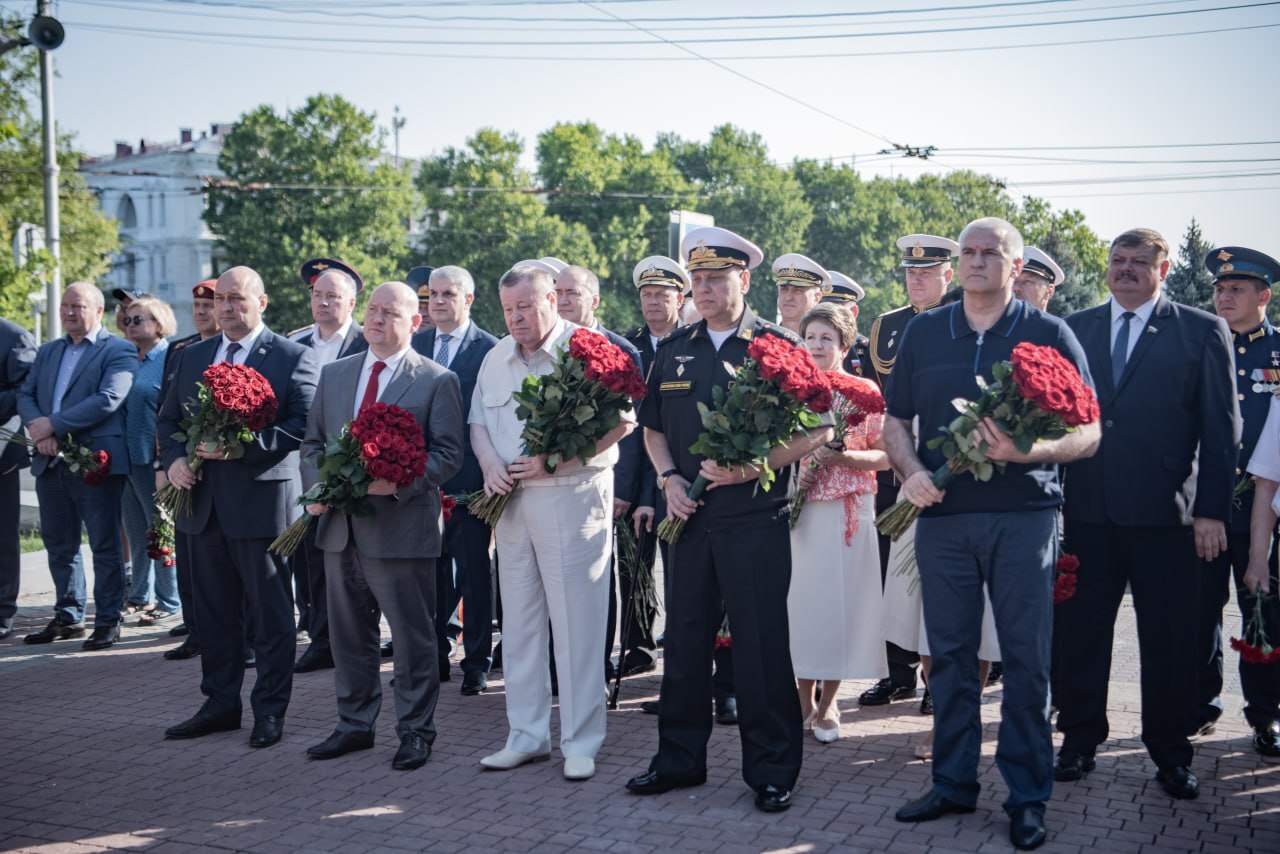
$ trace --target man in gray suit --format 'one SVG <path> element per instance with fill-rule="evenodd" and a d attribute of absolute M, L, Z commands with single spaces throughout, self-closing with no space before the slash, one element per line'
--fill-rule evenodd
<path fill-rule="evenodd" d="M 300 481 L 297 454 L 316 386 L 318 368 L 312 351 L 266 328 L 262 316 L 268 301 L 260 275 L 243 265 L 224 272 L 217 281 L 215 299 L 221 334 L 182 350 L 156 424 L 160 455 L 171 485 L 191 492 L 191 513 L 177 513 L 176 530 L 190 536 L 195 609 L 201 636 L 204 705 L 193 717 L 165 731 L 166 739 L 188 739 L 240 728 L 243 675 L 246 601 L 254 623 L 257 676 L 251 697 L 255 720 L 249 746 L 266 747 L 279 742 L 291 694 L 295 637 L 293 601 L 284 560 L 268 552 L 268 546 L 294 519 Z M 193 398 L 208 366 L 228 361 L 255 369 L 271 384 L 279 407 L 274 422 L 254 435 L 239 459 L 229 459 L 220 451 L 201 448 L 196 453 L 205 460 L 197 475 L 190 470 L 184 444 L 174 440 L 185 404 Z"/>
<path fill-rule="evenodd" d="M 66 335 L 42 345 L 18 395 L 18 411 L 38 452 L 32 464 L 40 507 L 41 529 L 57 594 L 54 619 L 40 632 L 24 637 L 29 645 L 82 636 L 86 599 L 85 578 L 80 552 L 82 522 L 88 533 L 94 568 L 95 628 L 83 647 L 88 650 L 108 649 L 117 639 L 125 591 L 120 525 L 123 478 L 129 471 L 123 403 L 130 390 L 138 363 L 135 345 L 110 334 L 102 324 L 104 301 L 101 291 L 88 281 L 70 284 L 62 296 L 59 312 Z M 79 444 L 109 453 L 111 474 L 102 485 L 89 486 L 79 477 L 66 477 L 66 467 L 58 456 L 58 442 L 68 436 Z"/>
<path fill-rule="evenodd" d="M 381 707 L 379 612 L 386 615 L 394 637 L 395 694 L 400 744 L 391 767 L 411 771 L 427 762 L 436 733 L 433 718 L 440 689 L 434 624 L 436 585 L 435 563 L 442 547 L 441 485 L 461 468 L 463 453 L 462 397 L 457 376 L 411 349 L 411 339 L 421 322 L 416 294 L 404 283 L 388 281 L 374 290 L 366 314 L 367 353 L 338 360 L 324 368 L 302 445 L 304 478 L 308 488 L 318 480 L 318 465 L 327 445 L 364 407 L 376 401 L 412 411 L 425 432 L 428 453 L 425 476 L 403 489 L 381 478 L 369 486 L 372 517 L 349 516 L 319 503 L 308 504 L 306 511 L 317 518 L 317 544 L 324 551 L 339 722 L 332 736 L 306 751 L 311 759 L 329 759 L 373 746 L 375 723 Z"/>
<path fill-rule="evenodd" d="M 20 552 L 19 535 L 20 503 L 19 472 L 29 465 L 29 455 L 22 444 L 0 440 L 0 641 L 11 636 L 20 581 Z M 31 333 L 9 320 L 0 318 L 0 360 L 0 428 L 16 433 L 22 428 L 17 406 L 18 391 L 29 372 L 36 354 L 36 347 Z"/>

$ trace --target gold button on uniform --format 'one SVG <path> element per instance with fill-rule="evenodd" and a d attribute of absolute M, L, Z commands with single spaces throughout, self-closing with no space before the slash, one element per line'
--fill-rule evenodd
<path fill-rule="evenodd" d="M 1245 376 L 1246 373 L 1245 370 L 1240 369 L 1242 370 L 1238 370 L 1238 375 L 1241 376 Z"/>
<path fill-rule="evenodd" d="M 1246 397 L 1242 394 L 1238 394 L 1238 399 L 1242 402 L 1245 398 Z"/>
<path fill-rule="evenodd" d="M 1239 347 L 1238 349 L 1238 353 L 1243 354 L 1247 353 L 1246 352 L 1246 348 L 1244 347 Z"/>

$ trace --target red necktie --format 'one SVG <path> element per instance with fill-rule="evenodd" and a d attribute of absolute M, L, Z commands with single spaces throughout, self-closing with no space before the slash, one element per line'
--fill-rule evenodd
<path fill-rule="evenodd" d="M 360 404 L 360 412 L 377 401 L 378 395 L 378 379 L 381 372 L 386 367 L 386 363 L 382 361 L 376 361 L 372 366 L 370 377 Z"/>

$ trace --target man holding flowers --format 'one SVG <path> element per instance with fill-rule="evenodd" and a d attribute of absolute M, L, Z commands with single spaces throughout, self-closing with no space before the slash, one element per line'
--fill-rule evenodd
<path fill-rule="evenodd" d="M 268 301 L 262 280 L 254 270 L 239 265 L 220 275 L 215 288 L 215 303 L 221 334 L 184 348 L 178 356 L 157 423 L 158 452 L 172 488 L 189 492 L 185 510 L 175 513 L 176 530 L 191 537 L 193 590 L 202 648 L 202 692 L 207 699 L 195 716 L 165 731 L 168 739 L 187 739 L 240 728 L 246 600 L 254 621 L 257 676 L 251 698 L 255 721 L 249 744 L 261 748 L 279 742 L 291 693 L 295 636 L 293 601 L 284 559 L 268 553 L 268 547 L 295 515 L 299 483 L 298 452 L 316 385 L 318 367 L 313 351 L 267 328 L 262 317 Z M 194 452 L 201 464 L 193 473 L 184 440 L 175 439 L 208 368 L 222 364 L 256 372 L 255 382 L 266 382 L 275 402 L 276 414 L 268 424 L 250 426 L 251 440 L 243 445 L 239 456 L 227 448 L 201 444 Z"/>
<path fill-rule="evenodd" d="M 550 757 L 550 720 L 552 700 L 548 656 L 548 624 L 553 631 L 561 711 L 561 749 L 565 759 L 564 776 L 575 781 L 594 775 L 594 758 L 604 740 L 606 718 L 602 654 L 607 613 L 613 510 L 613 466 L 618 458 L 617 442 L 634 428 L 635 414 L 625 410 L 616 425 L 596 441 L 584 443 L 582 455 L 561 460 L 558 454 L 528 453 L 517 397 L 527 378 L 549 375 L 560 367 L 561 356 L 580 327 L 559 318 L 553 280 L 544 268 L 524 263 L 503 274 L 498 288 L 509 335 L 488 352 L 479 372 L 469 414 L 472 447 L 483 471 L 485 496 L 510 496 L 495 526 L 503 604 L 503 640 L 509 732 L 504 749 L 481 760 L 484 768 L 506 770 Z M 626 359 L 620 367 L 634 372 L 634 365 Z"/>
<path fill-rule="evenodd" d="M 425 444 L 416 440 L 404 446 L 390 428 L 375 435 L 362 435 L 355 425 L 350 432 L 362 445 L 363 464 L 372 480 L 367 486 L 368 516 L 313 501 L 305 509 L 317 519 L 316 543 L 324 554 L 339 722 L 331 737 L 306 751 L 309 758 L 324 760 L 373 746 L 375 723 L 381 707 L 379 613 L 386 616 L 394 638 L 395 695 L 400 745 L 391 767 L 408 771 L 427 762 L 436 734 L 433 720 L 440 680 L 434 622 L 436 591 L 435 563 L 442 549 L 441 487 L 462 465 L 462 401 L 458 376 L 411 349 L 411 340 L 421 321 L 416 293 L 402 282 L 387 282 L 374 289 L 366 313 L 363 333 L 370 349 L 338 360 L 323 368 L 302 447 L 304 487 L 317 484 L 323 459 L 344 427 L 377 404 L 400 408 L 387 412 L 386 421 L 410 412 L 412 430 L 425 435 L 426 469 L 415 479 L 411 447 Z"/>
<path fill-rule="evenodd" d="M 1011 818 L 1010 840 L 1019 848 L 1035 848 L 1045 840 L 1043 813 L 1052 788 L 1052 745 L 1048 718 L 1053 569 L 1057 545 L 1057 514 L 1062 498 L 1055 465 L 1091 455 L 1100 441 L 1097 423 L 1084 423 L 1055 439 L 1030 442 L 1018 424 L 1002 430 L 994 418 L 983 418 L 972 434 L 952 438 L 986 459 L 980 470 L 968 469 L 943 489 L 936 485 L 934 472 L 949 461 L 946 451 L 929 441 L 958 420 L 953 399 L 976 400 L 993 378 L 993 369 L 1015 356 L 1015 346 L 1027 342 L 1048 348 L 1063 366 L 1058 376 L 1041 375 L 1026 381 L 1038 387 L 1064 380 L 1090 382 L 1084 352 L 1066 323 L 1012 298 L 1012 284 L 1022 266 L 1023 240 L 1013 225 L 994 217 L 972 221 L 961 234 L 959 270 L 964 300 L 923 313 L 909 323 L 886 392 L 888 411 L 884 433 L 891 461 L 903 477 L 902 497 L 921 510 L 915 542 L 932 665 L 930 684 L 936 711 L 932 791 L 897 811 L 898 821 L 929 821 L 950 812 L 973 812 L 978 794 L 977 766 L 980 749 L 978 649 L 984 605 L 983 588 L 988 590 L 1004 655 L 1006 680 L 997 762 L 1010 791 L 1004 808 Z M 912 437 L 912 419 L 919 416 L 919 446 Z"/>
<path fill-rule="evenodd" d="M 727 613 L 732 643 L 745 782 L 756 792 L 756 805 L 767 812 L 788 809 L 803 757 L 803 728 L 788 645 L 787 597 L 791 574 L 788 509 L 789 465 L 833 437 L 830 428 L 799 430 L 767 453 L 767 465 L 722 466 L 690 450 L 704 429 L 699 407 L 708 408 L 738 375 L 753 342 L 774 341 L 783 346 L 762 348 L 760 373 L 785 366 L 762 364 L 799 343 L 790 332 L 757 318 L 745 304 L 753 268 L 763 261 L 758 246 L 721 227 L 691 230 L 680 249 L 692 281 L 692 297 L 703 320 L 673 332 L 660 342 L 649 376 L 649 391 L 640 413 L 646 444 L 668 505 L 668 518 L 684 528 L 669 548 L 672 594 L 667 603 L 665 669 L 659 718 L 659 746 L 647 772 L 629 780 L 627 789 L 648 796 L 706 782 L 707 743 L 712 730 L 712 656 L 722 613 Z M 701 500 L 690 499 L 686 493 L 698 477 L 708 482 Z M 775 482 L 760 482 L 776 471 Z"/>

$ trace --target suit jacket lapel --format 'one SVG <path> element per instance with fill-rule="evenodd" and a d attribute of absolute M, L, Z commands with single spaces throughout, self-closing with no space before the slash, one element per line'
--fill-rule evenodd
<path fill-rule="evenodd" d="M 1136 333 L 1139 337 L 1125 366 L 1117 391 L 1125 387 L 1134 373 L 1137 363 L 1153 348 L 1161 330 L 1168 324 L 1172 311 L 1171 305 L 1165 297 L 1161 296 L 1156 302 L 1147 325 Z"/>
<path fill-rule="evenodd" d="M 410 388 L 425 359 L 410 348 L 406 353 L 391 380 L 378 398 L 378 402 L 394 406 Z"/>
<path fill-rule="evenodd" d="M 344 339 L 340 347 L 338 358 L 341 358 L 350 355 L 352 347 L 355 341 L 362 333 L 362 327 L 352 322 Z"/>
<path fill-rule="evenodd" d="M 334 362 L 324 370 L 338 372 L 333 383 L 336 393 L 326 399 L 326 427 L 336 437 L 343 426 L 352 421 L 355 410 L 359 380 L 364 364 L 364 359 L 353 359 L 348 362 Z"/>
<path fill-rule="evenodd" d="M 247 354 L 243 364 L 247 367 L 258 369 L 269 353 L 274 343 L 274 333 L 269 329 L 265 328 L 257 340 L 252 351 Z"/>
<path fill-rule="evenodd" d="M 1090 324 L 1081 337 L 1081 344 L 1084 349 L 1097 390 L 1101 393 L 1105 391 L 1108 398 L 1114 394 L 1110 339 L 1110 308 L 1108 302 L 1094 309 Z"/>

